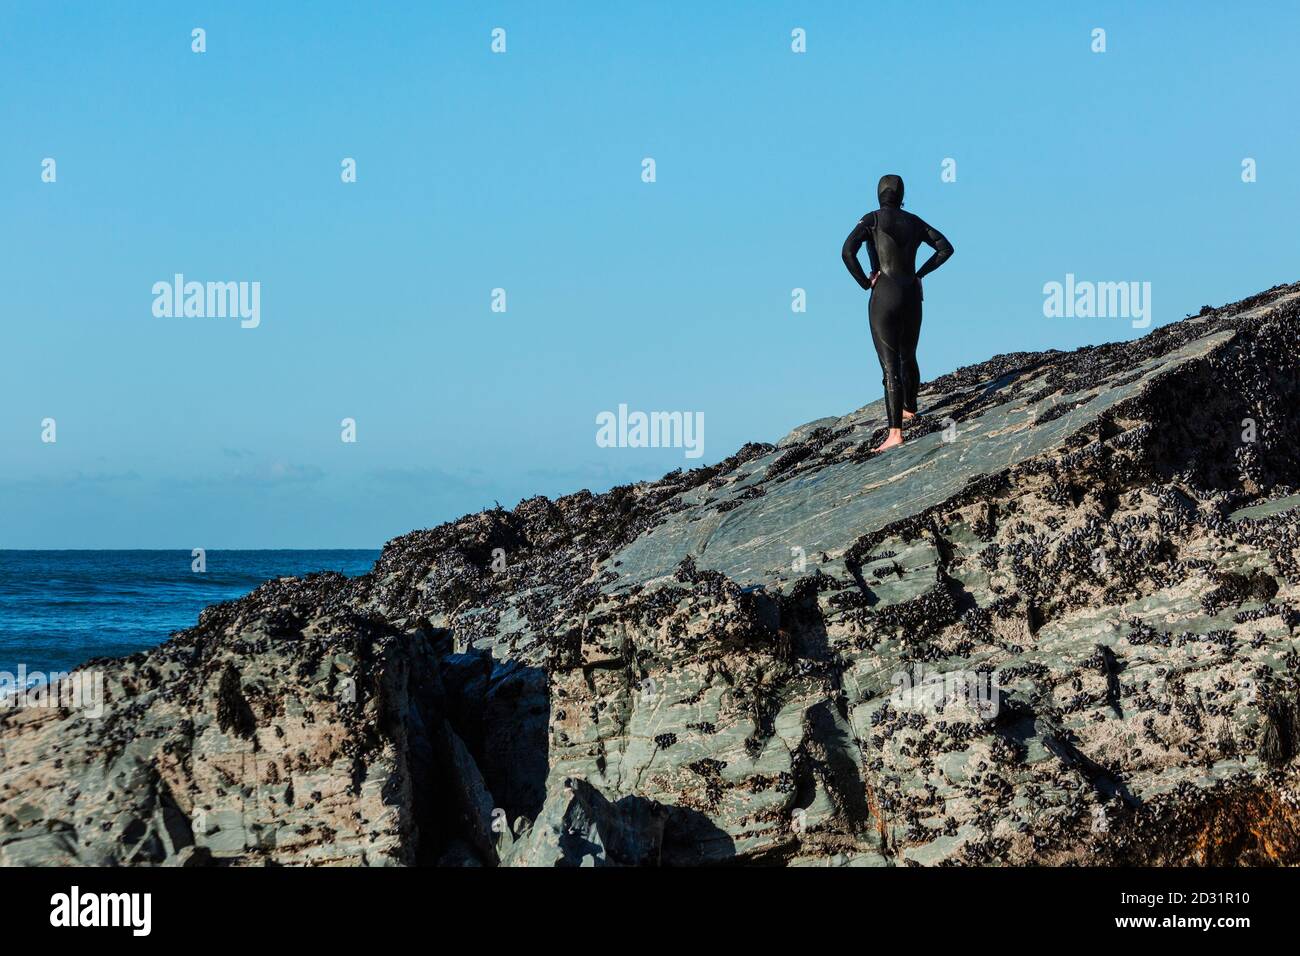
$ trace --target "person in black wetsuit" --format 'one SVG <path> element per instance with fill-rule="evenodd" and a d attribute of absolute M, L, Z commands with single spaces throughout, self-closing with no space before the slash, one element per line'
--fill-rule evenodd
<path fill-rule="evenodd" d="M 922 316 L 922 278 L 940 266 L 953 254 L 953 246 L 942 234 L 915 215 L 901 209 L 904 189 L 902 178 L 892 174 L 881 177 L 878 187 L 879 209 L 864 216 L 846 239 L 842 252 L 843 262 L 860 286 L 871 293 L 869 308 L 871 333 L 882 369 L 889 429 L 888 437 L 874 451 L 881 451 L 902 443 L 902 421 L 916 416 L 919 375 L 916 352 Z M 936 250 L 920 269 L 915 268 L 916 253 L 922 241 Z M 858 258 L 859 248 L 866 243 L 872 270 L 870 276 L 865 274 Z"/>

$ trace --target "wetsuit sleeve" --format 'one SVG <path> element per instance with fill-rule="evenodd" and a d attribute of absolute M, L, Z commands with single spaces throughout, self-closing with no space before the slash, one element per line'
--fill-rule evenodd
<path fill-rule="evenodd" d="M 864 290 L 871 291 L 871 282 L 864 272 L 858 257 L 859 250 L 864 243 L 868 246 L 868 251 L 873 273 L 879 270 L 877 253 L 871 238 L 874 222 L 872 213 L 862 218 L 845 241 L 842 250 L 842 258 L 846 267 L 855 280 Z"/>
<path fill-rule="evenodd" d="M 935 250 L 934 254 L 916 271 L 917 278 L 922 278 L 936 269 L 949 259 L 954 251 L 953 246 L 940 232 L 922 221 L 923 230 L 922 235 L 924 241 Z"/>

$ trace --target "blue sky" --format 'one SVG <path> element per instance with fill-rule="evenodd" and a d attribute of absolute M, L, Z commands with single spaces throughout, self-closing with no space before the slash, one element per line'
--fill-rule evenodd
<path fill-rule="evenodd" d="M 1002 351 L 1073 347 L 1139 335 L 1126 319 L 1044 318 L 1042 284 L 1065 278 L 1151 282 L 1155 326 L 1297 277 L 1300 81 L 1293 44 L 1300 22 L 1295 3 L 884 4 L 747 2 L 585 3 L 5 3 L 0 9 L 0 295 L 5 333 L 0 398 L 0 547 L 376 547 L 389 537 L 494 504 L 647 478 L 727 456 L 746 440 L 775 440 L 798 423 L 855 408 L 882 393 L 860 291 L 840 264 L 840 246 L 886 171 L 905 176 L 908 207 L 948 234 L 957 255 L 927 283 L 920 361 L 925 379 Z M 180 271 L 193 280 L 261 282 L 261 326 L 242 330 L 236 320 L 155 318 L 151 287 Z M 705 456 L 686 461 L 681 450 L 597 447 L 595 415 L 618 407 L 704 412 Z M 340 182 L 342 158 L 357 159 L 358 182 Z M 192 28 L 207 30 L 207 53 L 191 52 Z M 794 287 L 807 289 L 807 313 L 791 313 Z M 357 442 L 340 441 L 342 418 L 357 420 Z M 807 53 L 790 51 L 793 28 L 807 30 Z M 506 29 L 507 53 L 490 52 L 494 27 Z M 42 419 L 57 420 L 57 443 L 41 442 Z M 1244 157 L 1257 160 L 1258 182 L 1241 182 Z M 1107 52 L 1091 52 L 1092 28 L 1106 29 Z M 41 182 L 43 158 L 57 160 L 57 182 Z M 943 159 L 957 160 L 957 181 L 940 182 Z M 657 182 L 641 181 L 642 158 L 655 158 Z M 490 311 L 496 287 L 507 290 L 507 313 Z"/>

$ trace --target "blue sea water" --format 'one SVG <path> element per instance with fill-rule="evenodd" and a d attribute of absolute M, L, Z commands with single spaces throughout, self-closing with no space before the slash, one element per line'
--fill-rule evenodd
<path fill-rule="evenodd" d="M 205 572 L 194 572 L 189 550 L 55 551 L 0 550 L 0 672 L 16 675 L 20 664 L 32 672 L 69 671 L 93 657 L 125 655 L 163 643 L 174 631 L 194 625 L 205 606 L 244 595 L 268 579 L 331 570 L 354 576 L 370 571 L 379 550 L 207 550 Z"/>

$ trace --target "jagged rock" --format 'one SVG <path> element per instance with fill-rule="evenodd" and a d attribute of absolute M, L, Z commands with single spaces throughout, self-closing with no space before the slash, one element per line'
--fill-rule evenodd
<path fill-rule="evenodd" d="M 511 866 L 571 866 L 654 865 L 660 862 L 665 813 L 657 804 L 636 796 L 626 796 L 613 804 L 585 780 L 564 779 L 547 798 L 537 819 L 504 862 Z"/>
<path fill-rule="evenodd" d="M 720 464 L 641 484 L 494 509 L 390 541 L 372 572 L 353 581 L 329 574 L 268 583 L 245 598 L 206 610 L 198 625 L 147 654 L 85 665 L 104 674 L 108 699 L 101 719 L 51 707 L 0 713 L 0 862 L 197 865 L 201 864 L 690 865 L 739 861 L 807 866 L 1300 862 L 1299 738 L 1300 458 L 1292 442 L 1300 424 L 1300 287 L 1281 287 L 1121 343 L 1074 351 L 1003 355 L 928 383 L 904 447 L 873 457 L 884 426 L 880 404 L 799 427 L 775 445 L 751 444 Z"/>

